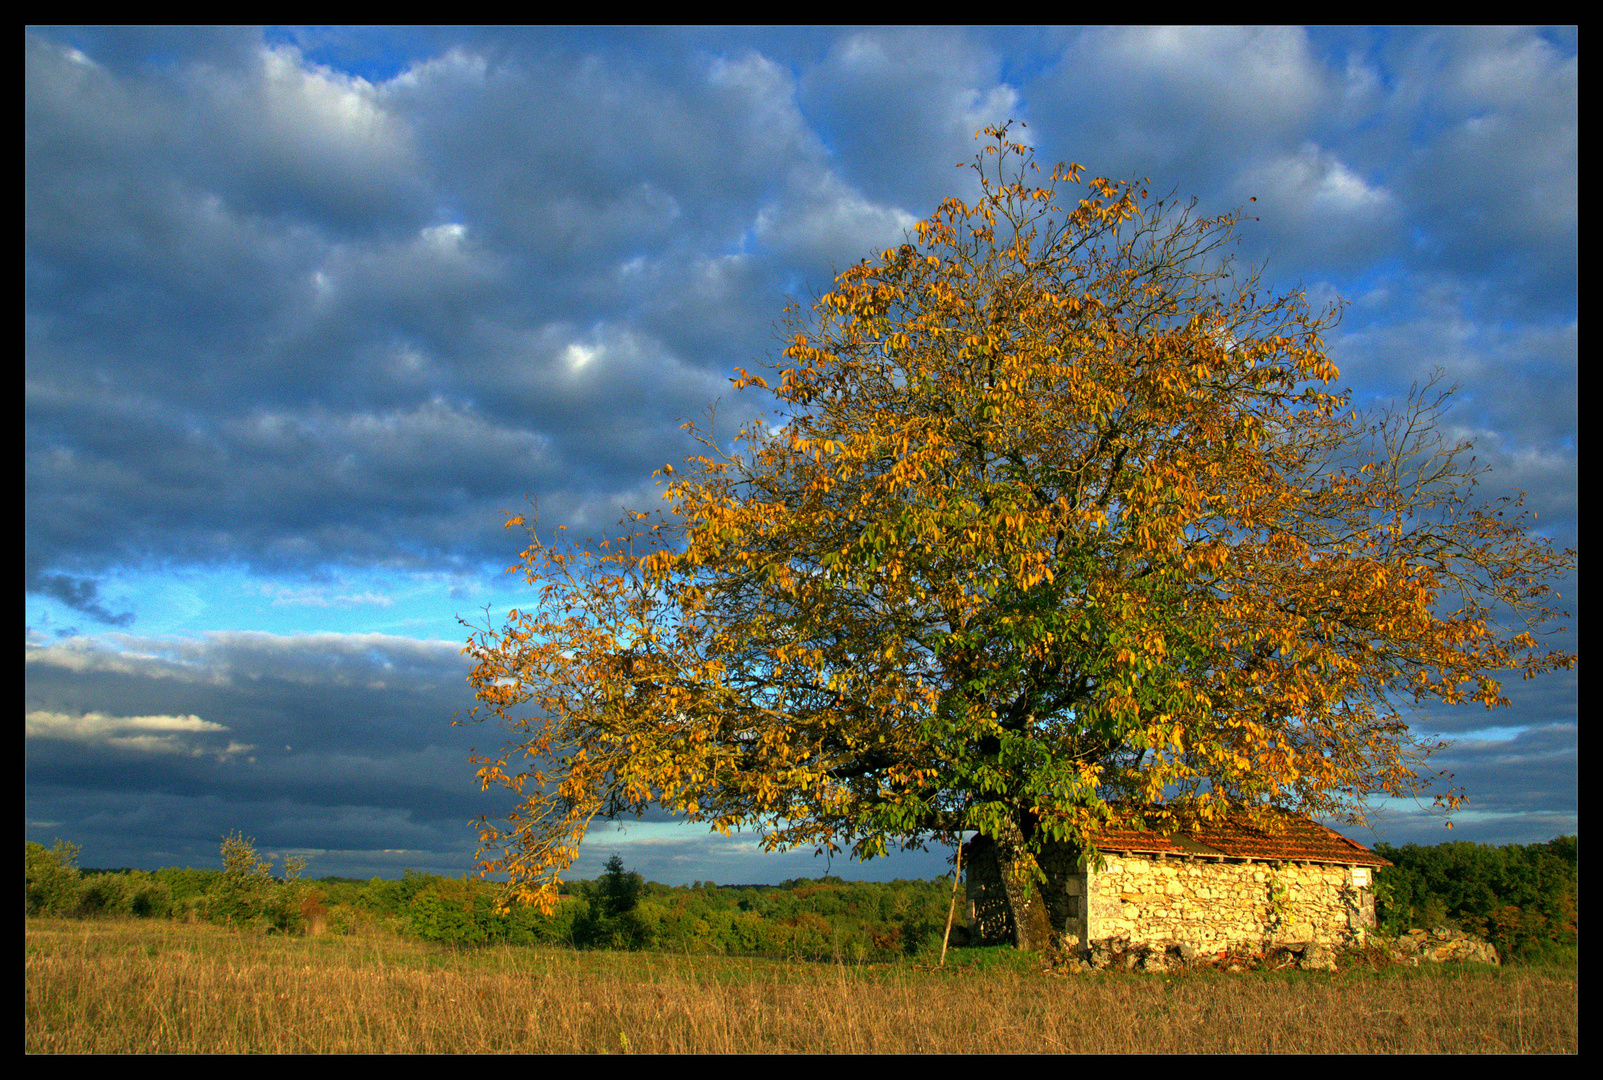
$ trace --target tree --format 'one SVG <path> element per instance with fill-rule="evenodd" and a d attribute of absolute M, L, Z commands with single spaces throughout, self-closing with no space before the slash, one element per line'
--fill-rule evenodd
<path fill-rule="evenodd" d="M 589 892 L 584 913 L 574 923 L 574 938 L 576 943 L 585 946 L 616 949 L 633 949 L 649 944 L 652 935 L 640 912 L 640 900 L 645 888 L 644 878 L 638 872 L 626 872 L 622 858 L 614 853 L 607 862 L 603 873 Z"/>
<path fill-rule="evenodd" d="M 600 880 L 600 899 L 603 912 L 607 917 L 616 919 L 630 916 L 637 910 L 645 879 L 638 873 L 626 871 L 621 857 L 615 854 L 606 862 L 604 872 Z"/>
<path fill-rule="evenodd" d="M 1436 426 L 1448 396 L 1427 385 L 1396 410 L 1362 416 L 1340 392 L 1321 337 L 1340 312 L 1311 313 L 1303 294 L 1262 297 L 1255 274 L 1239 281 L 1222 250 L 1242 216 L 1203 217 L 1136 184 L 1092 179 L 1083 199 L 1059 200 L 1082 169 L 1059 165 L 1039 187 L 1030 151 L 1000 127 L 977 158 L 979 201 L 946 200 L 910 241 L 847 269 L 809 313 L 789 311 L 792 336 L 770 391 L 784 408 L 781 424 L 752 423 L 728 452 L 688 423 L 708 453 L 662 469 L 671 514 L 630 513 L 620 536 L 581 546 L 529 531 L 521 566 L 536 601 L 468 638 L 477 698 L 513 732 L 505 753 L 477 758 L 482 786 L 505 785 L 522 800 L 504 824 L 481 821 L 481 870 L 507 873 L 511 893 L 549 906 L 590 820 L 658 807 L 721 831 L 756 826 L 769 850 L 798 845 L 867 858 L 976 831 L 988 839 L 1025 905 L 1048 843 L 1095 859 L 1094 835 L 1117 815 L 1166 831 L 1233 812 L 1272 827 L 1275 808 L 1363 821 L 1366 796 L 1432 794 L 1450 811 L 1462 797 L 1426 766 L 1433 745 L 1411 736 L 1402 710 L 1426 702 L 1505 704 L 1496 672 L 1534 674 L 1575 663 L 1535 638 L 1554 617 L 1552 583 L 1575 559 L 1528 532 L 1519 499 L 1472 505 L 1478 468 Z M 768 378 L 736 369 L 737 390 L 770 389 Z"/>
<path fill-rule="evenodd" d="M 225 868 L 207 897 L 208 916 L 215 920 L 235 924 L 259 922 L 266 927 L 285 932 L 300 930 L 302 921 L 299 909 L 301 890 L 298 879 L 306 864 L 306 859 L 292 856 L 284 859 L 285 876 L 282 882 L 274 878 L 270 860 L 259 860 L 254 839 L 232 830 L 219 845 Z"/>

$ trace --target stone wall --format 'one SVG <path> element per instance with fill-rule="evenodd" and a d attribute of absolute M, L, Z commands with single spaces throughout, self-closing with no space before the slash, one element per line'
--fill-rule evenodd
<path fill-rule="evenodd" d="M 964 870 L 968 903 L 968 923 L 972 940 L 977 944 L 1013 944 L 1015 932 L 993 842 L 982 834 L 964 845 Z"/>
<path fill-rule="evenodd" d="M 1132 854 L 1107 854 L 1101 870 L 1089 870 L 1066 848 L 1050 844 L 1038 857 L 1045 879 L 1027 913 L 1062 928 L 1059 934 L 1044 931 L 1051 944 L 1085 954 L 1098 942 L 1117 941 L 1136 946 L 1183 946 L 1203 952 L 1293 944 L 1339 945 L 1361 940 L 1376 921 L 1369 869 L 1340 864 Z M 998 863 L 999 847 L 981 836 L 965 847 L 965 869 L 968 875 L 969 923 L 977 943 L 1014 942 L 1013 909 Z"/>
<path fill-rule="evenodd" d="M 1072 881 L 1088 899 L 1084 918 L 1067 933 L 1083 949 L 1096 940 L 1115 938 L 1140 943 L 1183 943 L 1202 951 L 1246 945 L 1312 942 L 1336 945 L 1362 936 L 1374 923 L 1373 897 L 1369 887 L 1354 887 L 1352 867 L 1309 863 L 1248 861 L 1110 854 L 1102 870 L 1089 872 Z"/>
<path fill-rule="evenodd" d="M 1389 956 L 1391 960 L 1417 967 L 1422 962 L 1474 962 L 1500 966 L 1500 958 L 1495 947 L 1488 942 L 1457 929 L 1439 927 L 1432 930 L 1413 929 L 1396 938 L 1372 937 L 1369 943 Z"/>

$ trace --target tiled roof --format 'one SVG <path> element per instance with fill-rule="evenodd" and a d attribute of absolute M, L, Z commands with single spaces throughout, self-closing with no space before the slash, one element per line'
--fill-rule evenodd
<path fill-rule="evenodd" d="M 1216 822 L 1200 826 L 1194 831 L 1164 835 L 1150 831 L 1122 828 L 1106 828 L 1096 836 L 1096 846 L 1103 851 L 1207 856 L 1285 861 L 1302 861 L 1379 867 L 1393 864 L 1363 846 L 1306 817 L 1284 813 L 1281 818 L 1282 829 L 1275 833 L 1265 832 L 1240 822 Z"/>
<path fill-rule="evenodd" d="M 1106 828 L 1096 835 L 1096 845 L 1100 850 L 1151 853 L 1186 854 L 1185 850 L 1170 838 L 1157 833 L 1135 830 Z"/>

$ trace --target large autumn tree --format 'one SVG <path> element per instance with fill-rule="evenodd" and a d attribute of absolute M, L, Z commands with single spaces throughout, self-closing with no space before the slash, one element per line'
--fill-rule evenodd
<path fill-rule="evenodd" d="M 691 424 L 708 453 L 664 470 L 667 514 L 633 513 L 619 536 L 577 545 L 533 528 L 519 568 L 536 589 L 527 608 L 469 638 L 476 695 L 514 734 L 505 752 L 481 760 L 480 780 L 521 796 L 509 821 L 482 824 L 481 870 L 506 873 L 520 898 L 547 904 L 592 819 L 659 808 L 719 830 L 756 828 L 769 849 L 801 845 L 865 858 L 977 831 L 1016 881 L 1038 880 L 1042 845 L 1057 842 L 1094 859 L 1094 834 L 1117 813 L 1157 829 L 1276 808 L 1361 822 L 1370 795 L 1418 796 L 1435 780 L 1404 711 L 1429 702 L 1505 704 L 1496 673 L 1534 674 L 1574 662 L 1534 636 L 1554 616 L 1551 585 L 1574 558 L 1528 533 L 1516 503 L 1471 505 L 1475 468 L 1434 426 L 1444 398 L 1427 390 L 1383 416 L 1355 414 L 1321 341 L 1334 314 L 1311 312 L 1302 295 L 1268 296 L 1221 256 L 1241 216 L 1201 217 L 1134 184 L 1095 179 L 1065 200 L 1081 169 L 1060 166 L 1044 177 L 1005 127 L 986 131 L 977 203 L 948 198 L 907 242 L 846 270 L 809 311 L 791 311 L 793 337 L 769 378 L 736 369 L 735 388 L 777 397 L 779 423 L 755 422 L 726 450 Z"/>

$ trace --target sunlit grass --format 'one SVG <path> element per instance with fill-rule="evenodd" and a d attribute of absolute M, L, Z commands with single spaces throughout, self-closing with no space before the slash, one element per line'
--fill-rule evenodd
<path fill-rule="evenodd" d="M 1359 1053 L 1574 1052 L 1578 1035 L 1574 971 L 1456 967 L 1334 973 L 1051 974 L 1031 958 L 1000 950 L 957 950 L 945 970 L 912 963 L 861 966 L 651 953 L 578 952 L 555 948 L 511 947 L 459 950 L 379 935 L 302 938 L 250 936 L 211 926 L 151 921 L 31 920 L 27 928 L 26 1047 L 29 1052 L 649 1053 L 1320 1052 Z"/>

